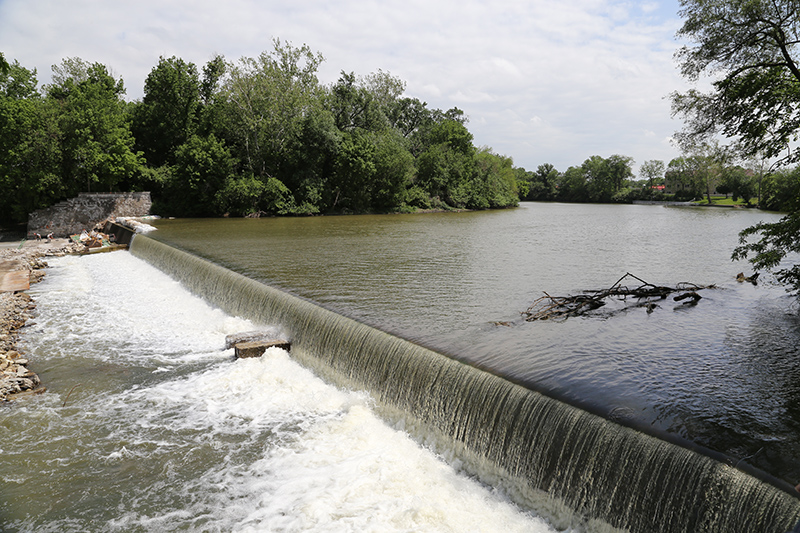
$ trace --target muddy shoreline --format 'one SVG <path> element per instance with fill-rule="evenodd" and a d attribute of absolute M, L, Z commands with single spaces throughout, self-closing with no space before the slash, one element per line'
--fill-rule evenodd
<path fill-rule="evenodd" d="M 47 389 L 33 370 L 36 363 L 27 359 L 24 351 L 19 345 L 20 338 L 24 333 L 24 328 L 33 324 L 32 320 L 36 315 L 36 303 L 25 289 L 9 287 L 0 293 L 0 403 L 7 403 L 29 395 L 42 393 Z M 29 279 L 31 286 L 45 277 L 46 258 L 77 253 L 83 249 L 83 245 L 72 243 L 67 239 L 45 239 L 13 243 L 0 249 L 0 275 L 11 275 L 15 278 Z"/>

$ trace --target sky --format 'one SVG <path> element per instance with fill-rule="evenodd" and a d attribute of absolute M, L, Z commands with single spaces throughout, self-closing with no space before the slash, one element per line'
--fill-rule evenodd
<path fill-rule="evenodd" d="M 669 93 L 689 89 L 672 56 L 679 45 L 674 36 L 680 25 L 678 0 L 619 1 L 615 0 L 375 0 L 136 0 L 0 0 L 0 49 L 9 61 L 18 60 L 23 67 L 37 70 L 40 83 L 49 83 L 52 66 L 71 56 L 105 64 L 116 77 L 123 77 L 129 100 L 142 98 L 144 81 L 160 58 L 176 56 L 201 67 L 217 53 L 232 61 L 270 51 L 276 37 L 297 47 L 305 44 L 325 58 L 318 74 L 321 83 L 334 84 L 342 71 L 363 75 L 381 70 L 406 81 L 406 95 L 427 102 L 429 108 L 448 109 L 456 106 L 466 112 L 475 146 L 490 146 L 496 153 L 513 158 L 514 165 L 531 170 L 546 162 L 563 171 L 595 155 L 606 157 L 617 154 L 633 157 L 635 171 L 645 160 L 660 159 L 666 163 L 680 154 L 670 138 L 683 124 L 670 116 Z"/>

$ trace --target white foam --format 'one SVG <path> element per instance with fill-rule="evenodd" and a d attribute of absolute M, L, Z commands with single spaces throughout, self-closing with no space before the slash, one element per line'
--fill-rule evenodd
<path fill-rule="evenodd" d="M 56 394 L 28 407 L 47 419 L 48 458 L 38 475 L 50 477 L 54 492 L 67 489 L 58 485 L 60 469 L 91 467 L 99 479 L 116 476 L 95 489 L 100 499 L 106 492 L 120 494 L 119 501 L 111 509 L 78 509 L 63 518 L 63 525 L 104 522 L 111 531 L 150 530 L 381 532 L 435 531 L 555 531 L 541 519 L 517 508 L 498 492 L 468 477 L 374 415 L 368 395 L 333 388 L 293 361 L 287 352 L 273 347 L 260 358 L 233 360 L 231 350 L 224 350 L 224 335 L 253 328 L 248 321 L 228 316 L 197 299 L 167 277 L 126 253 L 118 252 L 81 258 L 57 260 L 38 296 L 41 318 L 35 334 L 40 351 L 55 359 L 65 358 L 79 345 L 85 358 L 101 361 L 115 360 L 122 368 L 146 367 L 146 373 L 129 372 L 125 385 L 90 396 L 76 393 L 68 402 Z M 66 486 L 81 470 L 61 475 Z"/>

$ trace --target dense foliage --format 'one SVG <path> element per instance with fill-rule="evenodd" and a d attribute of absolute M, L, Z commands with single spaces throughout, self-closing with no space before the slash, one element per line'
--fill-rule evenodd
<path fill-rule="evenodd" d="M 587 159 L 579 166 L 569 167 L 565 172 L 560 172 L 551 164 L 540 164 L 535 171 L 526 171 L 517 168 L 517 178 L 523 185 L 524 199 L 538 201 L 589 202 L 600 203 L 617 202 L 628 203 L 634 200 L 645 200 L 658 199 L 654 186 L 663 184 L 663 162 L 659 162 L 662 170 L 640 180 L 635 181 L 632 169 L 633 159 L 623 155 L 613 155 L 607 158 L 595 155 Z"/>
<path fill-rule="evenodd" d="M 146 79 L 142 101 L 126 102 L 124 82 L 112 76 L 104 65 L 70 57 L 53 68 L 52 84 L 39 88 L 36 73 L 0 55 L 0 212 L 5 222 L 24 222 L 27 213 L 83 191 L 151 190 L 158 214 L 180 216 L 342 213 L 408 211 L 419 209 L 479 209 L 515 206 L 519 199 L 518 183 L 511 159 L 474 145 L 464 112 L 456 108 L 445 111 L 429 109 L 424 102 L 404 96 L 405 82 L 382 71 L 365 76 L 343 72 L 336 84 L 321 85 L 316 73 L 323 58 L 305 46 L 297 48 L 277 40 L 270 52 L 232 62 L 216 56 L 202 68 L 176 57 L 161 58 Z"/>

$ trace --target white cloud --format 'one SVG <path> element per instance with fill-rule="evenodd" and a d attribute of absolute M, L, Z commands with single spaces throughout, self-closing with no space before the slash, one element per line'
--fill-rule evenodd
<path fill-rule="evenodd" d="M 428 102 L 429 107 L 447 109 L 456 105 L 468 114 L 476 145 L 488 145 L 528 169 L 548 161 L 562 170 L 592 155 L 626 154 L 638 160 L 674 158 L 674 149 L 657 140 L 669 137 L 680 125 L 671 120 L 666 94 L 685 87 L 673 64 L 674 34 L 679 26 L 677 0 L 638 4 L 615 0 L 506 0 L 492 3 L 475 0 L 297 0 L 293 2 L 234 0 L 224 2 L 175 0 L 106 1 L 6 0 L 0 2 L 0 50 L 26 67 L 38 69 L 40 81 L 48 81 L 51 65 L 70 55 L 104 63 L 124 78 L 130 98 L 141 98 L 144 79 L 160 57 L 176 55 L 201 66 L 217 52 L 232 60 L 270 50 L 274 36 L 298 46 L 305 43 L 327 59 L 319 71 L 322 82 L 333 83 L 342 71 L 364 74 L 382 69 L 407 81 L 407 93 Z"/>

